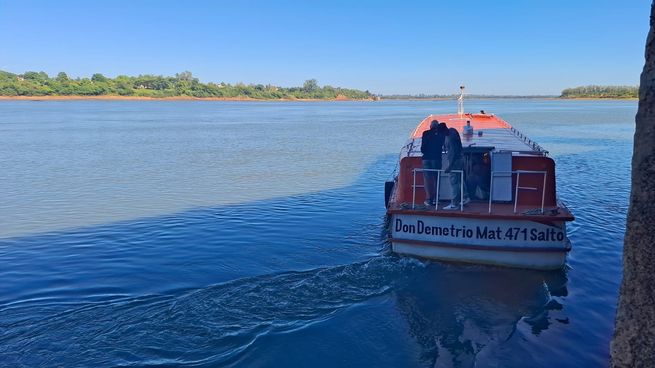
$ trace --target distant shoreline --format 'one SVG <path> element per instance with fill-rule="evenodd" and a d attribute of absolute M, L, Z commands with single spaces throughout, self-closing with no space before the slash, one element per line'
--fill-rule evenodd
<path fill-rule="evenodd" d="M 55 96 L 49 95 L 47 96 L 0 96 L 0 101 L 10 101 L 14 100 L 33 101 L 61 101 L 84 100 L 128 101 L 218 101 L 241 102 L 331 102 L 356 101 L 365 102 L 377 101 L 373 99 L 351 99 L 347 98 L 327 99 L 258 99 L 246 97 L 198 97 L 184 96 L 162 97 L 129 96 L 111 95 L 98 95 L 92 96 L 70 95 L 61 95 Z M 626 101 L 635 101 L 639 98 L 612 98 L 580 97 L 572 98 L 532 96 L 505 96 L 483 97 L 476 96 L 468 99 L 477 100 L 514 99 L 568 100 L 588 100 L 593 101 L 608 100 L 615 101 L 619 100 Z M 439 101 L 454 100 L 454 98 L 397 98 L 389 99 L 381 98 L 382 101 Z"/>
<path fill-rule="evenodd" d="M 124 100 L 129 101 L 131 100 L 146 101 L 232 101 L 252 102 L 255 101 L 272 101 L 291 102 L 295 101 L 302 102 L 331 101 L 373 101 L 373 99 L 351 99 L 347 98 L 325 99 L 258 99 L 246 97 L 199 97 L 183 96 L 161 97 L 130 96 L 110 95 L 96 95 L 92 96 L 70 95 L 48 95 L 46 96 L 0 96 L 0 100 L 27 100 L 31 101 L 52 100 L 56 101 L 79 100 Z"/>
<path fill-rule="evenodd" d="M 575 98 L 567 97 L 560 97 L 562 98 L 557 98 L 555 99 L 562 100 L 617 100 L 636 101 L 640 99 L 637 97 L 622 98 L 614 97 L 602 98 L 604 97 L 573 97 Z"/>

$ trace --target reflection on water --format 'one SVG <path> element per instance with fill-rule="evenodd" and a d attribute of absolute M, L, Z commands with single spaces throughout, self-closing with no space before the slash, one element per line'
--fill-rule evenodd
<path fill-rule="evenodd" d="M 482 363 L 513 337 L 517 330 L 517 324 L 522 323 L 529 325 L 532 334 L 538 335 L 552 323 L 548 312 L 552 310 L 561 310 L 563 306 L 557 301 L 558 297 L 567 295 L 565 271 L 542 272 L 471 266 L 442 266 L 425 267 L 424 272 L 417 273 L 396 288 L 393 293 L 399 309 L 407 321 L 410 333 L 422 348 L 421 360 L 432 366 L 456 366 L 471 367 Z"/>

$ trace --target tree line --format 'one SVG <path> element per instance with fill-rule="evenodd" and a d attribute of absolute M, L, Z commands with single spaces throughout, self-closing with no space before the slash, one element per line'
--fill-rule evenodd
<path fill-rule="evenodd" d="M 603 86 L 591 85 L 589 86 L 584 86 L 564 89 L 560 97 L 563 98 L 638 98 L 639 86 Z"/>
<path fill-rule="evenodd" d="M 327 85 L 321 87 L 315 79 L 306 80 L 302 87 L 293 87 L 287 88 L 270 85 L 252 84 L 202 83 L 188 71 L 177 74 L 173 77 L 154 75 L 127 76 L 121 75 L 111 79 L 99 73 L 94 74 L 89 78 L 70 78 L 65 72 L 60 72 L 54 77 L 50 77 L 47 73 L 30 71 L 20 74 L 16 74 L 0 70 L 0 96 L 128 96 L 162 98 L 166 97 L 229 98 L 276 99 L 370 99 L 374 96 L 368 91 L 335 87 Z"/>

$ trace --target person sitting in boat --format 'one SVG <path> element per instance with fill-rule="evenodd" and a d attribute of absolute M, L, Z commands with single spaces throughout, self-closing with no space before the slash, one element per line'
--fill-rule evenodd
<path fill-rule="evenodd" d="M 464 161 L 462 153 L 462 144 L 459 134 L 455 128 L 449 128 L 445 143 L 447 160 L 447 166 L 444 172 L 449 173 L 452 195 L 451 203 L 443 208 L 445 210 L 452 210 L 460 207 L 460 201 L 464 205 L 470 202 L 468 195 L 467 190 L 464 191 L 464 199 L 461 198 L 461 185 L 463 178 L 462 172 L 452 172 L 456 170 L 463 170 L 464 165 Z"/>
<path fill-rule="evenodd" d="M 441 170 L 442 152 L 445 139 L 445 135 L 443 129 L 439 129 L 441 124 L 437 120 L 433 120 L 430 125 L 430 129 L 423 132 L 421 144 L 421 151 L 423 155 L 422 160 L 423 168 L 431 170 Z M 436 181 L 437 171 L 423 171 L 424 181 L 424 187 L 426 195 L 426 199 L 424 203 L 427 206 L 436 205 Z M 442 123 L 444 127 L 446 125 Z"/>
<path fill-rule="evenodd" d="M 468 191 L 469 198 L 484 200 L 489 198 L 490 168 L 484 161 L 482 157 L 478 156 L 473 158 L 470 173 L 468 173 L 466 180 L 466 187 Z"/>

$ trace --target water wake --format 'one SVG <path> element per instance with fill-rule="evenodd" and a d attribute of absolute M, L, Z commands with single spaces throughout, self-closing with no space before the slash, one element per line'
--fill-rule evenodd
<path fill-rule="evenodd" d="M 13 309 L 4 310 L 4 324 L 0 338 L 0 353 L 6 363 L 16 366 L 51 366 L 73 361 L 80 366 L 135 365 L 205 365 L 230 364 L 263 335 L 294 331 L 324 320 L 342 309 L 389 292 L 396 282 L 424 265 L 416 260 L 388 257 L 377 257 L 365 262 L 302 272 L 291 272 L 241 279 L 190 291 L 177 295 L 155 295 L 76 306 L 39 320 L 15 318 L 9 315 Z"/>

